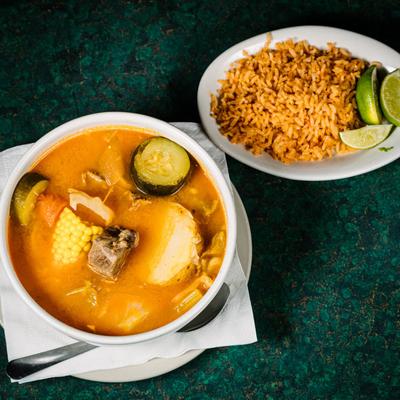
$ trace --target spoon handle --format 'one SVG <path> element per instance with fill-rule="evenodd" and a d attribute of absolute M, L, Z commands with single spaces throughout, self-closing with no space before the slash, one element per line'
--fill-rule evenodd
<path fill-rule="evenodd" d="M 73 357 L 86 352 L 96 347 L 97 346 L 84 342 L 78 342 L 51 350 L 25 357 L 13 360 L 8 363 L 7 370 L 7 375 L 11 378 L 17 380 L 21 379 L 36 372 L 49 367 Z"/>

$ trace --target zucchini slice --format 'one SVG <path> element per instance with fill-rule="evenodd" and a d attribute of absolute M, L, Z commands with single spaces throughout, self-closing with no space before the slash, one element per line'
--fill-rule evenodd
<path fill-rule="evenodd" d="M 31 215 L 35 207 L 38 196 L 45 191 L 49 183 L 48 179 L 37 173 L 33 172 L 27 173 L 21 178 L 14 191 L 12 199 L 12 206 L 16 216 L 21 225 L 26 225 L 30 222 Z"/>
<path fill-rule="evenodd" d="M 132 177 L 138 188 L 144 192 L 153 195 L 163 196 L 172 194 L 179 190 L 184 184 L 190 172 L 191 166 L 190 158 L 186 150 L 174 142 L 164 137 L 155 137 L 146 140 L 138 146 L 133 154 L 130 168 Z"/>

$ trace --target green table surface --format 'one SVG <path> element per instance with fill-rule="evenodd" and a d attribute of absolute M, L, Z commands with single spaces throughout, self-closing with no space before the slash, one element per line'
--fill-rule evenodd
<path fill-rule="evenodd" d="M 166 375 L 145 381 L 121 384 L 95 383 L 67 377 L 21 385 L 10 383 L 5 373 L 7 358 L 3 332 L 0 356 L 0 396 L 5 399 L 35 398 L 40 399 L 141 398 L 180 399 L 387 399 L 400 399 L 399 267 L 400 263 L 400 161 L 370 173 L 346 180 L 308 183 L 281 179 L 259 172 L 228 158 L 231 177 L 242 197 L 249 216 L 254 241 L 252 274 L 249 285 L 259 341 L 251 345 L 209 350 L 187 365 Z M 96 1 L 71 1 L 63 3 L 46 1 L 23 2 L 3 1 L 0 6 L 0 150 L 16 145 L 34 141 L 61 123 L 86 114 L 115 110 L 142 113 L 170 121 L 199 121 L 196 103 L 197 86 L 204 69 L 219 54 L 237 42 L 269 30 L 305 24 L 334 26 L 355 31 L 377 39 L 399 51 L 400 1 L 324 0 L 292 1 L 288 0 L 242 1 L 235 0 L 164 2 Z"/>

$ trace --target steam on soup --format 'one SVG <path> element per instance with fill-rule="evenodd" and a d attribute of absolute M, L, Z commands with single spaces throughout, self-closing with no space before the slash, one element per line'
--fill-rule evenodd
<path fill-rule="evenodd" d="M 124 127 L 104 127 L 85 131 L 59 143 L 43 156 L 21 180 L 15 190 L 9 224 L 9 244 L 12 261 L 20 280 L 36 302 L 58 319 L 79 329 L 105 335 L 127 335 L 146 331 L 162 326 L 183 314 L 199 301 L 214 281 L 222 262 L 225 249 L 226 226 L 224 209 L 216 189 L 205 171 L 182 147 L 169 140 L 138 128 Z"/>

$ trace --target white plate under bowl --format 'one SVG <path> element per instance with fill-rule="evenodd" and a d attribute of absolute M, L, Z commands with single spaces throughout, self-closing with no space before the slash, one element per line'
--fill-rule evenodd
<path fill-rule="evenodd" d="M 189 362 L 201 354 L 205 350 L 192 350 L 178 357 L 172 358 L 159 358 L 153 359 L 143 364 L 107 370 L 93 371 L 73 376 L 83 379 L 101 382 L 127 382 L 143 380 L 165 374 L 180 367 Z M 235 207 L 237 214 L 237 224 L 238 228 L 237 237 L 237 250 L 240 261 L 248 281 L 250 275 L 252 259 L 252 243 L 250 227 L 247 215 L 244 206 L 236 189 L 232 184 L 233 190 Z M 2 323 L 1 307 L 0 309 L 0 323 Z"/>
<path fill-rule="evenodd" d="M 261 171 L 280 177 L 297 180 L 310 181 L 319 181 L 339 179 L 354 176 L 377 169 L 395 160 L 400 157 L 400 128 L 396 128 L 381 146 L 394 148 L 387 152 L 380 151 L 378 146 L 372 149 L 357 152 L 350 154 L 337 156 L 326 160 L 315 162 L 299 162 L 287 165 L 274 159 L 267 154 L 260 156 L 255 156 L 241 145 L 233 144 L 225 137 L 220 134 L 215 119 L 210 116 L 210 93 L 216 94 L 219 86 L 218 80 L 223 79 L 233 62 L 243 57 L 243 49 L 252 55 L 265 45 L 266 37 L 265 33 L 239 43 L 224 52 L 209 65 L 202 77 L 199 85 L 197 97 L 199 112 L 203 127 L 213 142 L 226 153 L 243 163 Z M 368 61 L 379 61 L 390 69 L 400 67 L 400 54 L 394 50 L 378 41 L 357 33 L 335 28 L 320 26 L 299 26 L 272 31 L 272 48 L 275 43 L 291 38 L 295 40 L 306 40 L 311 44 L 322 48 L 326 47 L 327 42 L 334 42 L 337 46 L 347 48 L 354 57 L 362 58 Z"/>

